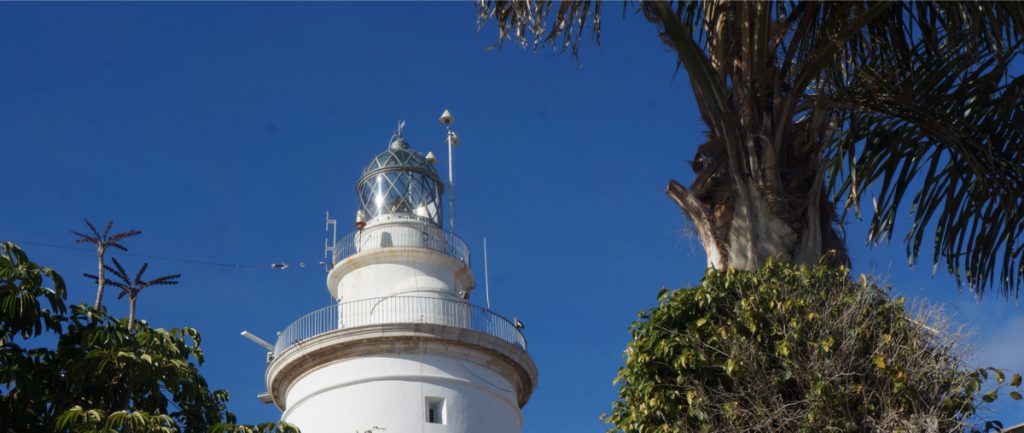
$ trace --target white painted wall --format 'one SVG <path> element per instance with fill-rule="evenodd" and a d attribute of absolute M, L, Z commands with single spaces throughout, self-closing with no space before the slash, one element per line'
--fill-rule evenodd
<path fill-rule="evenodd" d="M 513 386 L 496 372 L 477 364 L 445 357 L 428 355 L 379 355 L 331 363 L 319 368 L 296 381 L 287 394 L 283 420 L 296 425 L 305 433 L 362 433 L 375 426 L 385 428 L 387 432 L 413 433 L 421 432 L 470 433 L 519 433 L 522 428 L 522 419 Z M 427 423 L 426 404 L 428 396 L 445 398 L 445 424 Z"/>
<path fill-rule="evenodd" d="M 415 261 L 400 257 L 395 254 L 380 254 L 376 263 L 347 272 L 339 281 L 337 291 L 342 302 L 346 302 L 369 298 L 397 295 L 418 296 L 444 296 L 461 299 L 458 292 L 467 290 L 455 280 L 456 262 L 441 253 L 424 251 L 422 259 Z"/>
<path fill-rule="evenodd" d="M 328 284 L 332 295 L 344 302 L 399 295 L 412 296 L 445 297 L 452 299 L 460 299 L 473 288 L 473 280 L 467 265 L 443 252 L 445 235 L 440 228 L 420 221 L 391 219 L 386 221 L 371 221 L 353 240 L 358 253 L 336 264 L 329 277 Z"/>

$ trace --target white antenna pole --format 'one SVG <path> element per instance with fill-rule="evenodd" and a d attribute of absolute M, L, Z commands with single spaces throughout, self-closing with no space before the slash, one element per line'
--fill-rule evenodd
<path fill-rule="evenodd" d="M 331 234 L 331 238 L 327 239 L 325 234 L 324 261 L 326 270 L 330 271 L 334 264 L 334 255 L 337 239 L 337 223 L 335 219 L 331 219 L 328 210 L 326 213 L 325 232 Z M 333 227 L 333 233 L 331 230 Z"/>
<path fill-rule="evenodd" d="M 484 257 L 485 287 L 485 292 L 486 306 L 488 310 L 491 306 L 490 301 L 489 282 L 488 261 L 488 253 L 487 242 L 486 238 L 483 238 Z"/>
<path fill-rule="evenodd" d="M 448 179 L 449 197 L 450 219 L 449 229 L 452 237 L 454 243 L 455 231 L 454 191 L 453 170 L 453 146 L 460 143 L 456 133 L 450 128 L 453 121 L 453 117 L 450 112 L 446 109 L 438 120 L 445 126 L 447 133 L 446 139 L 448 150 Z"/>
<path fill-rule="evenodd" d="M 336 250 L 337 236 L 337 222 L 336 218 L 331 220 L 332 231 L 332 267 L 333 265 L 333 259 L 334 255 L 333 254 Z M 328 214 L 329 216 L 329 211 Z"/>
<path fill-rule="evenodd" d="M 450 220 L 449 228 L 454 237 L 455 229 L 455 221 L 454 198 L 453 164 L 453 144 L 452 133 L 449 128 L 447 141 L 448 147 L 449 194 Z"/>

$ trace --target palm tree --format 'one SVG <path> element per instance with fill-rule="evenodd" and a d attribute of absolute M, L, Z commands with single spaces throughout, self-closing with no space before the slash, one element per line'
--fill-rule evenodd
<path fill-rule="evenodd" d="M 657 28 L 662 42 L 672 49 L 686 72 L 704 122 L 708 125 L 707 141 L 698 147 L 691 165 L 697 177 L 688 188 L 672 179 L 666 191 L 690 219 L 707 254 L 709 267 L 751 269 L 774 255 L 798 263 L 816 262 L 833 250 L 836 263 L 848 262 L 840 222 L 848 209 L 860 216 L 860 203 L 871 198 L 870 244 L 891 240 L 899 211 L 912 215 L 905 240 L 910 261 L 917 259 L 924 239 L 934 234 L 933 263 L 944 261 L 948 271 L 979 296 L 993 285 L 1005 296 L 1019 295 L 1024 259 L 1024 78 L 1008 72 L 1024 43 L 1024 2 L 816 2 L 644 1 L 634 5 Z M 586 32 L 598 39 L 602 3 L 588 1 L 482 2 L 478 3 L 479 22 L 496 22 L 501 37 L 535 48 L 548 44 L 576 53 Z"/>
<path fill-rule="evenodd" d="M 98 274 L 96 278 L 98 286 L 94 307 L 98 309 L 101 305 L 104 292 L 105 281 L 104 266 L 105 268 L 104 256 L 107 248 L 112 247 L 127 252 L 127 248 L 120 244 L 121 240 L 141 234 L 141 231 L 132 229 L 125 232 L 118 233 L 111 235 L 110 232 L 112 228 L 113 221 L 109 219 L 102 236 L 88 219 L 84 219 L 85 223 L 90 230 L 92 234 L 88 235 L 77 231 L 71 231 L 71 233 L 79 237 L 75 243 L 90 243 L 95 245 L 97 251 L 98 265 Z"/>
<path fill-rule="evenodd" d="M 123 267 L 116 258 L 112 258 L 113 268 L 105 265 L 106 270 L 111 272 L 116 278 L 108 282 L 113 286 L 117 287 L 122 290 L 117 299 L 128 296 L 129 302 L 129 322 L 128 327 L 129 333 L 134 327 L 137 297 L 143 289 L 153 286 L 164 285 L 174 285 L 178 284 L 179 274 L 159 277 L 148 281 L 142 279 L 143 274 L 148 267 L 148 262 L 143 264 L 136 274 L 134 279 L 131 279 Z M 98 282 L 100 277 L 95 275 L 85 274 L 90 278 Z"/>

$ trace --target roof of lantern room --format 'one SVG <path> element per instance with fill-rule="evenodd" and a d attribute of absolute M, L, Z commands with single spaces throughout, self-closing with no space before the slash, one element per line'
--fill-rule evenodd
<path fill-rule="evenodd" d="M 364 169 L 359 183 L 376 174 L 392 171 L 409 171 L 420 172 L 429 176 L 436 182 L 439 190 L 443 192 L 443 185 L 433 164 L 428 161 L 425 156 L 416 151 L 401 137 L 396 137 L 390 144 L 388 149 L 376 155 Z"/>

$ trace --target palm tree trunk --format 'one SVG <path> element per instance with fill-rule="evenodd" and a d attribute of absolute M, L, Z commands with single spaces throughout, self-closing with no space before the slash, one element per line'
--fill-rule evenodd
<path fill-rule="evenodd" d="M 659 25 L 663 40 L 676 51 L 678 60 L 686 69 L 702 120 L 709 126 L 708 141 L 699 147 L 692 164 L 696 177 L 689 189 L 672 180 L 666 191 L 689 218 L 707 254 L 709 269 L 754 269 L 772 257 L 800 264 L 818 263 L 824 257 L 835 264 L 847 262 L 844 243 L 833 227 L 835 211 L 824 189 L 822 151 L 834 133 L 829 110 L 817 104 L 800 104 L 806 88 L 792 88 L 787 64 L 774 61 L 778 41 L 768 36 L 773 32 L 769 6 L 753 2 L 727 3 L 715 13 L 732 13 L 735 19 L 721 19 L 718 26 L 706 30 L 708 49 L 703 48 L 693 37 L 693 31 L 671 4 L 664 2 L 643 2 L 642 7 L 647 18 Z"/>
<path fill-rule="evenodd" d="M 689 189 L 672 179 L 666 191 L 692 222 L 696 233 L 707 255 L 707 266 L 712 269 L 754 269 L 772 257 L 799 264 L 815 264 L 823 261 L 830 264 L 845 264 L 849 262 L 844 243 L 832 224 L 834 213 L 832 205 L 822 191 L 821 168 L 817 167 L 819 173 L 812 176 L 813 183 L 798 182 L 766 197 L 765 187 L 756 185 L 750 178 L 731 178 L 729 186 L 704 184 L 704 178 L 722 179 L 721 174 L 698 173 L 698 178 Z"/>
<path fill-rule="evenodd" d="M 98 262 L 98 270 L 97 277 L 98 286 L 97 293 L 94 305 L 94 309 L 99 309 L 102 304 L 102 300 L 104 292 L 105 283 L 104 270 L 104 259 L 105 249 L 103 246 L 99 246 L 97 250 Z"/>
<path fill-rule="evenodd" d="M 135 295 L 129 295 L 129 319 L 128 330 L 130 333 L 133 329 L 135 320 L 136 304 L 136 299 L 137 299 Z"/>

